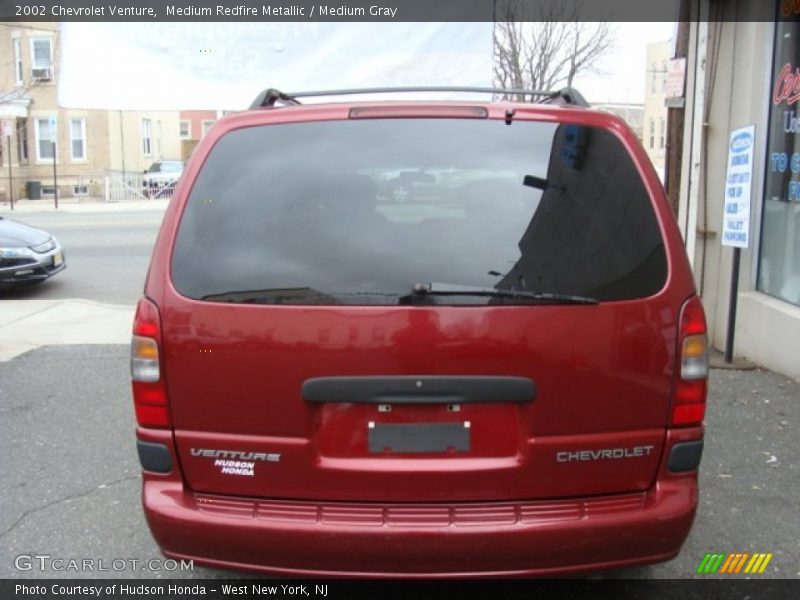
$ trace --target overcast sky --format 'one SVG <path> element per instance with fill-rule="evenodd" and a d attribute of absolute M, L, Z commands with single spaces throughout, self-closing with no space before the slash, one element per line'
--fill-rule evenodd
<path fill-rule="evenodd" d="M 278 87 L 285 91 L 407 85 L 491 85 L 492 23 L 253 23 L 64 23 L 62 30 L 62 56 L 59 95 L 62 106 L 77 108 L 135 109 L 242 109 L 265 87 Z M 645 45 L 669 39 L 673 26 L 669 23 L 615 23 L 615 44 L 599 64 L 602 74 L 579 75 L 574 84 L 590 102 L 643 102 L 645 86 Z"/>
<path fill-rule="evenodd" d="M 590 75 L 579 76 L 574 86 L 591 102 L 623 102 L 640 103 L 644 101 L 646 69 L 645 51 L 648 44 L 669 40 L 672 34 L 674 23 L 615 23 L 614 27 L 616 32 L 614 48 L 601 60 L 600 67 L 606 74 L 602 76 Z"/>

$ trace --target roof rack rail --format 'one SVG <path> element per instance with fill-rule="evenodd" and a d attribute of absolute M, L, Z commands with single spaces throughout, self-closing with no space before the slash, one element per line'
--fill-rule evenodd
<path fill-rule="evenodd" d="M 294 99 L 294 95 L 285 94 L 277 89 L 272 88 L 268 88 L 257 95 L 250 107 L 252 109 L 263 107 L 269 107 L 274 106 L 279 102 L 286 104 L 298 105 L 301 103 Z"/>
<path fill-rule="evenodd" d="M 551 93 L 549 100 L 545 102 L 557 104 L 567 104 L 585 107 L 590 107 L 590 105 L 583 95 L 576 89 L 572 87 L 565 87 Z"/>
<path fill-rule="evenodd" d="M 541 98 L 540 102 L 556 104 L 589 107 L 588 103 L 585 99 L 576 89 L 569 87 L 554 91 L 494 88 L 490 87 L 432 86 L 417 86 L 415 87 L 386 87 L 328 90 L 310 91 L 291 93 L 285 93 L 273 88 L 267 89 L 259 93 L 251 105 L 250 109 L 273 107 L 279 104 L 288 105 L 300 105 L 299 98 L 369 94 L 400 93 L 449 92 L 468 93 L 480 93 L 513 96 L 528 96 Z"/>

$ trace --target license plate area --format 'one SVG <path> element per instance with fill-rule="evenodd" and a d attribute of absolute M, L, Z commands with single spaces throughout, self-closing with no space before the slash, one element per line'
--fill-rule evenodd
<path fill-rule="evenodd" d="M 471 429 L 469 421 L 440 423 L 417 423 L 411 424 L 389 423 L 378 423 L 371 421 L 368 424 L 368 445 L 370 453 L 426 453 L 469 452 L 471 448 Z"/>
<path fill-rule="evenodd" d="M 311 437 L 317 456 L 333 458 L 381 458 L 393 456 L 420 458 L 446 455 L 461 458 L 517 456 L 526 438 L 520 427 L 520 406 L 515 404 L 462 405 L 454 412 L 447 404 L 431 405 L 391 405 L 387 412 L 387 405 L 325 403 L 317 405 L 310 416 Z M 428 441 L 433 433 L 449 442 L 442 451 L 443 444 L 433 445 Z M 404 452 L 405 442 L 389 437 L 394 434 L 410 439 L 411 450 Z M 447 447 L 465 448 L 465 438 L 469 441 L 468 450 L 447 451 Z M 412 426 L 410 431 L 402 428 L 394 430 L 383 426 Z M 425 427 L 415 431 L 413 426 L 442 426 L 441 430 Z M 424 453 L 421 447 L 433 447 L 438 449 Z M 531 418 L 525 418 L 524 422 L 529 423 Z M 386 451 L 387 445 L 393 451 Z"/>

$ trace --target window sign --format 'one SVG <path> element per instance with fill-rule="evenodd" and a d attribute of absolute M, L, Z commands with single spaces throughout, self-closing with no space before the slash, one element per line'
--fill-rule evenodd
<path fill-rule="evenodd" d="M 686 58 L 677 58 L 671 60 L 667 63 L 665 89 L 665 104 L 669 107 L 684 107 L 684 92 L 685 82 L 686 62 Z"/>
<path fill-rule="evenodd" d="M 750 126 L 735 130 L 731 134 L 728 152 L 727 168 L 723 217 L 722 244 L 728 246 L 743 248 L 749 247 L 750 217 L 750 203 L 752 183 L 752 171 L 755 134 L 755 126 Z"/>
<path fill-rule="evenodd" d="M 765 179 L 760 238 L 757 287 L 761 292 L 800 306 L 800 103 L 800 13 L 794 10 L 782 11 L 786 4 L 775 0 L 778 16 L 775 29 L 771 87 L 768 91 L 770 108 L 767 136 L 767 150 L 765 159 Z"/>

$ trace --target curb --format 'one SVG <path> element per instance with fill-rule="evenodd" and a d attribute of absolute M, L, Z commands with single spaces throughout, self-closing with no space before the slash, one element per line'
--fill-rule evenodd
<path fill-rule="evenodd" d="M 67 299 L 63 300 L 0 300 L 0 311 L 5 319 L 0 322 L 0 362 L 5 362 L 39 347 L 49 345 L 99 344 L 129 344 L 135 306 L 109 304 L 83 299 Z"/>
<path fill-rule="evenodd" d="M 130 201 L 122 202 L 86 202 L 82 203 L 68 202 L 60 202 L 57 210 L 51 201 L 27 201 L 15 202 L 13 212 L 8 202 L 0 202 L 0 213 L 9 218 L 17 214 L 46 213 L 83 213 L 147 211 L 156 211 L 163 212 L 169 204 L 169 199 L 163 200 Z"/>

